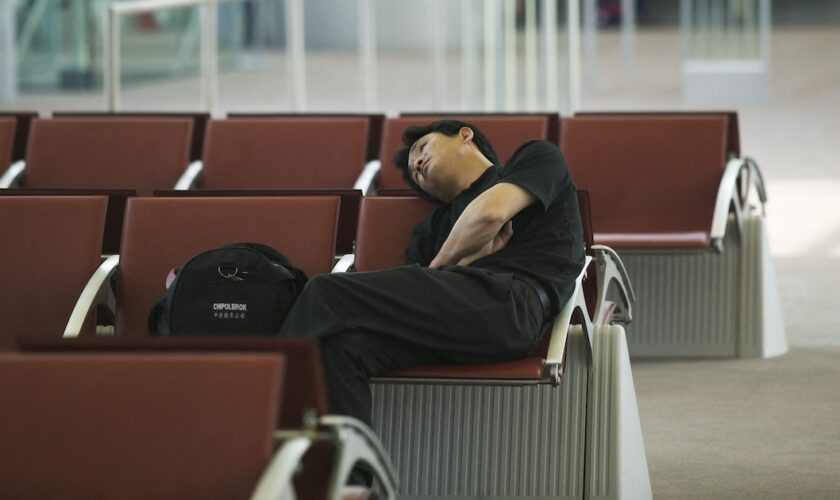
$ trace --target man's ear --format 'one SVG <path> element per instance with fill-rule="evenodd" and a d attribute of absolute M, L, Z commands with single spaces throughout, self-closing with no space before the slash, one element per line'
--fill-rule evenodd
<path fill-rule="evenodd" d="M 474 134 L 471 128 L 467 127 L 463 127 L 459 130 L 459 134 L 463 140 L 464 143 L 466 144 L 471 142 Z"/>

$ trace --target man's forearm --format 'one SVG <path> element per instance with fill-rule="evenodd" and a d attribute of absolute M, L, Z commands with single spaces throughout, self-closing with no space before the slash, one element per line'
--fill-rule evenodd
<path fill-rule="evenodd" d="M 457 221 L 438 254 L 429 266 L 435 268 L 447 265 L 453 265 L 459 263 L 463 258 L 473 255 L 492 242 L 499 233 L 506 221 L 493 217 L 487 216 L 477 209 L 471 210 L 472 206 L 470 204 Z"/>

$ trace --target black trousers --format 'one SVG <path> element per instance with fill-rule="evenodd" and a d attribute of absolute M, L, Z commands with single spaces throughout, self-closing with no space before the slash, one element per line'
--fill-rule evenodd
<path fill-rule="evenodd" d="M 319 338 L 326 375 L 329 405 L 332 413 L 351 415 L 371 425 L 371 398 L 368 379 L 396 369 L 418 364 L 495 362 L 523 357 L 535 346 L 542 329 L 544 311 L 539 295 L 532 285 L 509 273 L 497 273 L 469 267 L 451 266 L 441 269 L 432 269 L 412 265 L 382 271 L 320 275 L 310 280 L 286 320 L 280 336 Z"/>

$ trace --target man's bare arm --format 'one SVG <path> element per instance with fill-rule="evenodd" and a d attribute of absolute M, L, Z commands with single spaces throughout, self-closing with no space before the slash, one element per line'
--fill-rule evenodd
<path fill-rule="evenodd" d="M 438 254 L 433 260 L 429 267 L 435 268 L 454 264 L 467 265 L 477 259 L 493 253 L 505 247 L 512 234 L 512 227 L 508 223 L 513 216 L 536 201 L 534 195 L 518 185 L 502 182 L 485 191 L 469 204 L 456 222 Z"/>

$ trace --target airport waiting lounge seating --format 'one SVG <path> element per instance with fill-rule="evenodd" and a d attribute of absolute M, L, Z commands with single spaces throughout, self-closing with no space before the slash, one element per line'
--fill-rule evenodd
<path fill-rule="evenodd" d="M 99 354 L 194 355 L 199 354 L 280 355 L 285 358 L 285 379 L 279 395 L 280 404 L 276 419 L 274 435 L 280 446 L 288 446 L 282 453 L 278 451 L 270 470 L 265 473 L 266 481 L 272 485 L 270 489 L 280 494 L 269 498 L 293 498 L 287 493 L 293 489 L 297 498 L 303 500 L 320 500 L 326 498 L 367 498 L 367 488 L 349 488 L 345 485 L 347 473 L 353 465 L 362 462 L 375 473 L 383 498 L 393 498 L 397 480 L 389 459 L 379 441 L 367 427 L 355 420 L 327 414 L 326 391 L 319 345 L 315 339 L 241 338 L 139 338 L 101 337 L 96 338 L 35 339 L 23 338 L 18 341 L 19 350 L 26 353 Z"/>
<path fill-rule="evenodd" d="M 619 325 L 591 323 L 582 287 L 582 272 L 574 297 L 567 303 L 533 353 L 525 359 L 495 364 L 421 366 L 408 368 L 372 380 L 374 427 L 393 461 L 401 481 L 400 498 L 413 499 L 452 498 L 525 498 L 638 499 L 651 498 L 650 484 L 623 328 Z M 415 197 L 365 197 L 362 202 L 356 253 L 339 262 L 334 272 L 376 270 L 403 264 L 404 248 L 412 227 L 436 207 Z M 598 283 L 618 279 L 613 257 L 599 250 Z M 628 311 L 633 304 L 624 304 L 623 309 Z"/>
<path fill-rule="evenodd" d="M 627 338 L 632 356 L 770 357 L 786 352 L 787 346 L 778 294 L 768 248 L 764 218 L 766 192 L 759 168 L 751 158 L 737 156 L 738 144 L 732 114 L 602 114 L 584 115 L 563 119 L 560 143 L 576 185 L 591 192 L 595 242 L 613 247 L 619 252 L 639 298 L 632 324 L 627 326 Z"/>
<path fill-rule="evenodd" d="M 74 111 L 72 112 L 55 112 L 51 115 L 55 118 L 114 118 L 118 119 L 123 118 L 176 118 L 189 119 L 193 122 L 191 145 L 189 160 L 192 162 L 200 160 L 203 149 L 204 138 L 207 124 L 210 119 L 210 113 L 204 112 L 148 112 L 132 111 L 110 112 Z"/>
<path fill-rule="evenodd" d="M 532 139 L 548 139 L 549 121 L 545 115 L 460 115 L 458 118 L 473 124 L 480 129 L 492 144 L 500 162 L 504 164 L 517 148 L 525 142 Z M 434 115 L 413 115 L 397 118 L 389 118 L 385 121 L 379 159 L 368 163 L 365 171 L 377 173 L 375 184 L 377 189 L 401 189 L 406 187 L 401 172 L 397 169 L 393 160 L 393 154 L 402 144 L 402 134 L 409 125 L 425 125 L 443 117 Z"/>
<path fill-rule="evenodd" d="M 354 118 L 232 118 L 221 120 L 212 120 L 208 123 L 201 166 L 191 171 L 190 176 L 181 180 L 175 189 L 352 189 L 364 167 L 368 142 L 368 120 L 362 117 Z"/>
<path fill-rule="evenodd" d="M 309 276 L 330 271 L 334 256 L 339 197 L 314 197 L 132 198 L 127 203 L 120 254 L 108 257 L 91 277 L 74 309 L 63 336 L 75 337 L 82 320 L 93 306 L 99 303 L 115 304 L 115 335 L 146 338 L 148 330 L 148 314 L 154 302 L 164 293 L 166 277 L 173 268 L 183 265 L 189 258 L 203 251 L 236 242 L 251 242 L 262 243 L 278 249 Z M 110 280 L 116 278 L 116 285 L 112 290 Z"/>
<path fill-rule="evenodd" d="M 15 336 L 50 336 L 60 338 L 76 301 L 91 274 L 99 266 L 107 201 L 106 197 L 0 197 L 0 237 L 4 243 L 0 247 L 0 272 L 4 278 L 0 292 L 0 351 L 12 350 Z M 88 314 L 79 316 L 78 329 L 80 333 L 93 333 L 94 322 Z"/>
<path fill-rule="evenodd" d="M 282 355 L 252 354 L 92 354 L 82 353 L 38 354 L 0 353 L 0 400 L 5 410 L 0 413 L 0 478 L 4 498 L 50 498 L 77 499 L 89 498 L 158 499 L 212 498 L 278 498 L 279 485 L 272 482 L 270 463 L 274 447 L 274 426 L 284 379 L 285 360 Z"/>
<path fill-rule="evenodd" d="M 36 119 L 32 122 L 25 163 L 17 163 L 3 175 L 0 188 L 20 187 L 42 189 L 49 188 L 92 189 L 133 189 L 141 196 L 150 196 L 155 189 L 172 188 L 187 169 L 192 137 L 192 121 L 184 118 L 73 118 Z"/>

